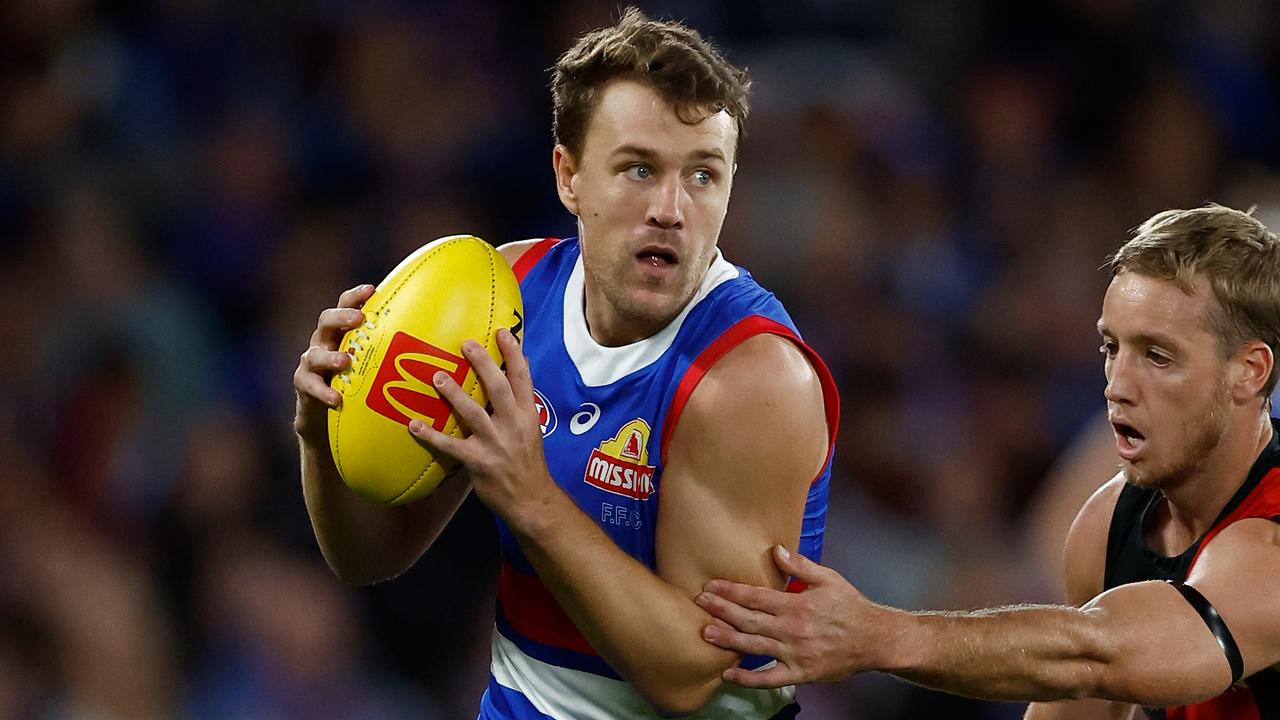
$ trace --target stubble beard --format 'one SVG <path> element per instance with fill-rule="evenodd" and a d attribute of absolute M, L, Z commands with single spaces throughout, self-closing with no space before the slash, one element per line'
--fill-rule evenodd
<path fill-rule="evenodd" d="M 1203 419 L 1184 421 L 1182 436 L 1187 439 L 1181 443 L 1182 452 L 1163 466 L 1140 471 L 1132 466 L 1123 466 L 1123 472 L 1126 482 L 1140 488 L 1151 489 L 1164 489 L 1178 487 L 1198 475 L 1208 457 L 1220 446 L 1229 429 L 1228 411 L 1230 402 L 1224 383 L 1215 392 L 1208 402 L 1206 411 L 1192 416 Z"/>
<path fill-rule="evenodd" d="M 629 256 L 623 258 L 617 267 L 600 267 L 601 263 L 589 261 L 584 253 L 584 269 L 600 289 L 600 293 L 618 315 L 633 324 L 659 331 L 675 319 L 696 294 L 697 286 L 694 279 L 683 274 L 685 267 L 681 267 L 676 282 L 677 290 L 675 294 L 664 292 L 663 282 L 649 279 L 639 284 L 624 279 L 629 270 L 626 264 L 633 260 Z M 661 293 L 663 299 L 658 302 L 642 300 L 638 295 L 638 289 L 655 294 Z"/>

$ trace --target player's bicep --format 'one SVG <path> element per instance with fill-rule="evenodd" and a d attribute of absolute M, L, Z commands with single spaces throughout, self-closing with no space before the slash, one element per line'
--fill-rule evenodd
<path fill-rule="evenodd" d="M 1200 702 L 1224 692 L 1231 685 L 1231 674 L 1221 649 L 1203 620 L 1174 585 L 1160 581 L 1145 581 L 1121 586 L 1108 591 L 1082 608 L 1093 616 L 1091 645 L 1099 668 L 1097 696 L 1149 706 L 1170 707 Z"/>
<path fill-rule="evenodd" d="M 768 552 L 775 543 L 796 549 L 810 484 L 825 463 L 829 443 L 821 386 L 815 372 L 798 348 L 775 335 L 754 336 L 719 360 L 699 382 L 684 409 L 668 445 L 656 533 L 656 563 L 659 576 L 694 597 L 713 576 L 780 588 L 786 580 L 776 570 Z"/>
<path fill-rule="evenodd" d="M 1244 677 L 1280 663 L 1280 607 L 1275 600 L 1280 594 L 1280 574 L 1274 570 L 1280 566 L 1280 525 L 1264 517 L 1237 521 L 1217 535 L 1203 550 L 1187 580 L 1204 598 L 1220 618 L 1222 627 L 1237 648 Z M 1220 659 L 1220 665 L 1228 667 L 1228 659 Z M 1218 657 L 1225 658 L 1224 651 L 1219 648 Z"/>

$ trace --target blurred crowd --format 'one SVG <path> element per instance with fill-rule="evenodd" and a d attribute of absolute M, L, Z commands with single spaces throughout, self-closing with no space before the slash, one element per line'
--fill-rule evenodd
<path fill-rule="evenodd" d="M 416 569 L 390 584 L 350 589 L 330 576 L 315 546 L 300 496 L 290 375 L 321 311 L 356 282 L 375 282 L 407 252 L 437 236 L 465 232 L 502 242 L 575 232 L 553 191 L 547 68 L 577 34 L 617 17 L 616 2 L 122 0 L 10 0 L 0 4 L 0 290 L 11 348 L 0 364 L 0 719 L 474 718 L 486 671 L 497 553 L 490 515 L 472 499 Z M 721 249 L 778 295 L 835 373 L 844 402 L 824 559 L 876 599 L 909 607 L 959 608 L 1061 597 L 1031 525 L 1054 460 L 1104 404 L 1095 323 L 1107 276 L 1099 267 L 1132 228 L 1155 211 L 1216 201 L 1256 212 L 1280 230 L 1280 10 L 1271 0 L 1061 0 L 1057 2 L 691 0 L 637 3 L 653 16 L 681 18 L 713 37 L 757 82 Z M 809 719 L 1020 718 L 1021 706 L 946 698 L 879 675 L 799 692 Z"/>

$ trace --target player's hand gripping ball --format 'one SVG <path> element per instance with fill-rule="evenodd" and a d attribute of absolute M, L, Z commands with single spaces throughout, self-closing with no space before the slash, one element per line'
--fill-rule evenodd
<path fill-rule="evenodd" d="M 408 256 L 381 282 L 362 308 L 366 320 L 345 335 L 338 349 L 352 355 L 351 368 L 334 376 L 330 385 L 343 396 L 339 407 L 328 412 L 329 441 L 335 464 L 346 485 L 370 501 L 392 505 L 405 504 L 433 492 L 456 462 L 450 457 L 435 457 L 409 434 L 407 426 L 414 417 L 447 434 L 463 438 L 466 433 L 433 386 L 432 377 L 441 370 L 449 374 L 480 406 L 488 405 L 483 388 L 461 352 L 461 343 L 470 338 L 482 343 L 497 364 L 503 363 L 494 333 L 505 326 L 519 339 L 523 329 L 523 307 L 518 283 L 505 259 L 489 244 L 472 236 L 450 236 L 433 241 Z"/>

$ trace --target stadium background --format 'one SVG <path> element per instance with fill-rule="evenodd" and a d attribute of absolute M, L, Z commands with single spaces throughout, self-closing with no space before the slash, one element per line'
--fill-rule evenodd
<path fill-rule="evenodd" d="M 546 68 L 577 33 L 616 17 L 615 3 L 132 0 L 10 0 L 0 5 L 0 305 L 7 345 L 0 367 L 0 718 L 456 718 L 473 716 L 485 674 L 495 562 L 491 520 L 473 500 L 419 566 L 393 584 L 347 589 L 327 574 L 310 533 L 298 485 L 290 376 L 318 313 L 354 282 L 375 281 L 411 248 L 440 235 L 469 231 L 496 242 L 574 232 L 552 189 Z M 1273 229 L 1280 225 L 1280 6 L 1267 0 L 1010 3 L 951 0 L 794 2 L 692 0 L 639 5 L 656 16 L 681 17 L 711 36 L 756 77 L 754 103 L 722 249 L 779 295 L 837 375 L 844 407 L 825 558 L 876 599 L 913 607 L 955 608 L 1059 597 L 1051 556 L 1030 531 L 1047 468 L 1102 401 L 1094 324 L 1106 276 L 1096 268 L 1132 227 L 1156 210 L 1217 201 L 1258 210 Z M 878 675 L 800 692 L 809 719 L 1020 718 L 1021 706 L 945 698 Z"/>

